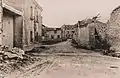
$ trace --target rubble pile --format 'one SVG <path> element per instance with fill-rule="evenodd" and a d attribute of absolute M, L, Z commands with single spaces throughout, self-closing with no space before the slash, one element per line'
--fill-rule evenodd
<path fill-rule="evenodd" d="M 8 46 L 0 46 L 0 60 L 3 61 L 9 60 L 12 59 L 23 59 L 23 55 L 25 55 L 25 52 L 24 51 L 20 49 L 15 47 L 16 48 L 14 48 L 10 51 Z"/>
<path fill-rule="evenodd" d="M 16 70 L 17 70 L 21 71 L 22 69 L 20 68 L 23 68 L 31 64 L 32 64 L 37 60 L 39 59 L 37 59 L 32 57 L 26 54 L 25 53 L 22 49 L 18 48 L 14 47 L 16 48 L 12 48 L 12 51 L 11 49 L 10 51 L 8 46 L 0 46 L 0 63 L 1 61 L 0 68 L 0 76 L 2 73 L 2 75 L 11 73 L 12 72 Z"/>

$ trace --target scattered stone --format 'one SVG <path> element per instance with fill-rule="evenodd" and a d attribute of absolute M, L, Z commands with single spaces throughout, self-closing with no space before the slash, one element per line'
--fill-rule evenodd
<path fill-rule="evenodd" d="M 11 58 L 18 57 L 17 54 L 14 54 L 10 52 L 5 52 L 5 54 L 3 54 L 9 58 L 7 59 Z"/>
<path fill-rule="evenodd" d="M 19 60 L 14 58 L 17 58 L 24 59 L 23 55 L 25 55 L 25 53 L 22 49 L 14 47 L 14 49 L 13 47 L 11 51 L 10 51 L 8 46 L 1 46 L 0 44 L 0 61 L 11 60 L 12 59 L 17 60 Z"/>
<path fill-rule="evenodd" d="M 15 48 L 12 49 L 12 53 L 16 54 L 16 57 L 23 59 L 23 55 L 25 55 L 25 52 L 24 51 L 20 49 L 15 47 Z"/>
<path fill-rule="evenodd" d="M 0 51 L 0 54 L 4 54 L 6 52 L 4 51 Z"/>
<path fill-rule="evenodd" d="M 110 66 L 110 68 L 119 68 L 116 66 Z"/>

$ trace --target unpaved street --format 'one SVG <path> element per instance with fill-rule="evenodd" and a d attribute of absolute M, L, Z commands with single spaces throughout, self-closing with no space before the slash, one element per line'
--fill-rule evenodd
<path fill-rule="evenodd" d="M 47 59 L 51 61 L 51 63 L 47 63 L 42 67 L 45 69 L 41 70 L 40 66 L 36 69 L 35 66 L 32 70 L 26 71 L 26 73 L 18 75 L 17 78 L 120 78 L 120 60 L 119 58 L 115 58 L 107 56 L 104 56 L 97 52 L 89 51 L 90 50 L 77 49 L 71 46 L 71 45 L 70 41 L 65 41 L 67 42 L 62 42 L 57 44 L 48 46 L 50 49 L 43 52 L 38 55 Z"/>

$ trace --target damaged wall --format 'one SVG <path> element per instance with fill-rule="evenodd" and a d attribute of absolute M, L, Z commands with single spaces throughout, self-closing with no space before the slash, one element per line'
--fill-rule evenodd
<path fill-rule="evenodd" d="M 108 27 L 107 34 L 107 38 L 108 42 L 111 46 L 110 50 L 113 50 L 117 52 L 120 52 L 120 6 L 116 7 L 118 8 L 115 8 L 111 14 L 110 19 L 108 22 Z"/>
<path fill-rule="evenodd" d="M 87 26 L 85 27 L 81 27 L 78 29 L 79 33 L 78 32 L 79 38 L 78 36 L 79 41 L 79 45 L 86 46 L 90 45 L 89 44 L 89 27 Z"/>
<path fill-rule="evenodd" d="M 89 48 L 98 48 L 97 45 L 103 46 L 102 45 L 103 43 L 101 42 L 105 41 L 106 37 L 106 33 L 107 25 L 104 23 L 100 22 L 96 20 L 91 19 L 87 19 L 85 20 L 79 21 L 78 24 L 78 40 L 76 40 L 79 45 Z"/>

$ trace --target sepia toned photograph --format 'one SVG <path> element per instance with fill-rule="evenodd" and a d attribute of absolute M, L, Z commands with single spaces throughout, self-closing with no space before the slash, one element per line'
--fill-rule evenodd
<path fill-rule="evenodd" d="M 120 0 L 0 0 L 0 78 L 120 78 Z"/>

